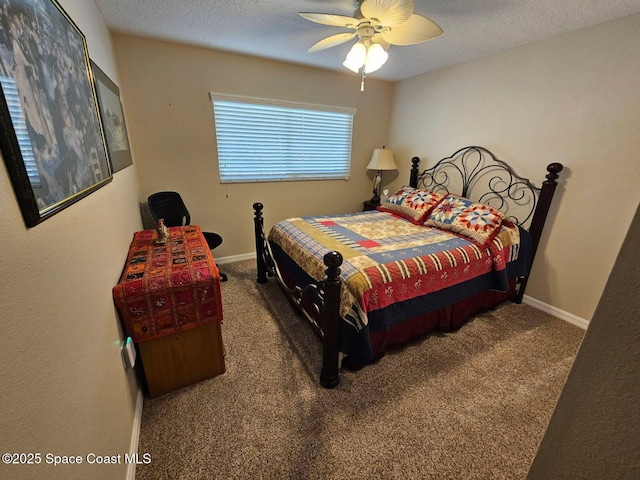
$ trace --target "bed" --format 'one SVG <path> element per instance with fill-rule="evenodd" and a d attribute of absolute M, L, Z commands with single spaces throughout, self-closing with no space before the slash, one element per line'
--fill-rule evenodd
<path fill-rule="evenodd" d="M 257 283 L 264 283 L 273 276 L 323 341 L 320 383 L 327 388 L 338 386 L 340 367 L 359 369 L 383 356 L 388 349 L 400 346 L 436 331 L 455 331 L 476 315 L 508 300 L 521 303 L 530 271 L 563 165 L 554 162 L 547 166 L 546 178 L 540 187 L 515 173 L 508 164 L 483 147 L 471 146 L 461 149 L 420 173 L 419 157 L 413 157 L 409 183 L 387 198 L 376 210 L 352 213 L 291 218 L 276 223 L 266 236 L 264 229 L 263 204 L 253 204 L 257 263 Z"/>

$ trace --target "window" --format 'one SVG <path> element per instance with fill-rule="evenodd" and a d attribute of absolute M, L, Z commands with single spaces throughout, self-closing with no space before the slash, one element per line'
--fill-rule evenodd
<path fill-rule="evenodd" d="M 350 169 L 353 118 L 355 109 L 262 99 L 215 93 L 211 93 L 216 131 L 220 179 L 222 183 L 349 179 Z"/>

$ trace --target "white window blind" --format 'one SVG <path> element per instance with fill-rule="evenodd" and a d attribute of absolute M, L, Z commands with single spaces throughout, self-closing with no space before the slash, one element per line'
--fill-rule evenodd
<path fill-rule="evenodd" d="M 216 93 L 210 93 L 213 104 L 218 153 L 220 183 L 349 179 L 353 120 L 355 109 L 247 97 Z"/>

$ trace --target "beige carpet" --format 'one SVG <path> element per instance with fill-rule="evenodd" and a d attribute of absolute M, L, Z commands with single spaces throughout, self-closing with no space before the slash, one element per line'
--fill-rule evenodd
<path fill-rule="evenodd" d="M 224 315 L 223 335 L 227 351 L 227 373 L 155 399 L 145 399 L 138 452 L 151 454 L 152 463 L 137 466 L 137 479 L 524 479 L 559 395 L 584 331 L 525 305 L 506 304 L 469 322 L 459 332 L 435 335 L 394 352 L 358 372 L 342 372 L 340 385 L 334 390 L 323 389 L 318 382 L 321 352 L 319 339 L 286 300 L 273 279 L 266 285 L 256 285 L 254 260 L 223 265 L 230 279 L 222 288 Z"/>

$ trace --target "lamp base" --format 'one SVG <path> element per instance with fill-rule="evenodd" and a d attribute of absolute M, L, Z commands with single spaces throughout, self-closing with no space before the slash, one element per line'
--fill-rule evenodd
<path fill-rule="evenodd" d="M 379 169 L 377 173 L 375 176 L 374 175 L 372 188 L 373 196 L 370 201 L 371 203 L 376 204 L 380 204 L 380 196 L 381 176 L 381 172 Z"/>

